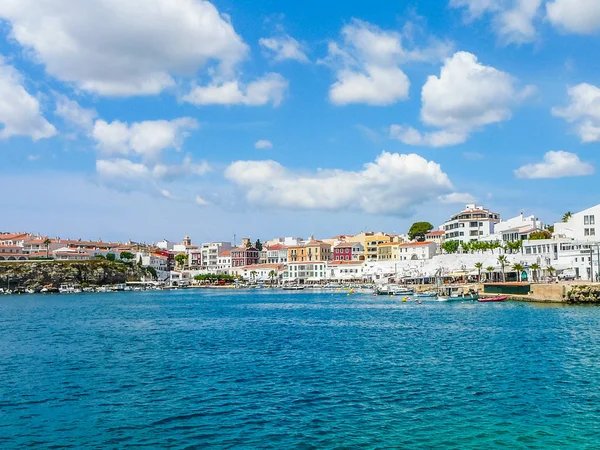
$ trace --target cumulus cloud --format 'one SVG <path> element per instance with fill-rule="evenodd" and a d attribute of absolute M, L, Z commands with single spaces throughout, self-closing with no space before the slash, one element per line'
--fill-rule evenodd
<path fill-rule="evenodd" d="M 592 34 L 600 31 L 600 3 L 596 0 L 554 0 L 546 3 L 546 9 L 548 18 L 553 25 L 564 31 L 580 34 Z"/>
<path fill-rule="evenodd" d="M 63 95 L 58 95 L 55 111 L 55 114 L 63 118 L 64 121 L 76 128 L 86 132 L 91 132 L 94 125 L 94 121 L 97 116 L 97 112 L 93 109 L 82 108 L 77 102 Z"/>
<path fill-rule="evenodd" d="M 61 80 L 74 83 L 83 90 L 107 96 L 120 96 L 158 94 L 165 89 L 175 85 L 175 76 L 193 76 L 210 62 L 216 64 L 215 73 L 221 76 L 230 76 L 237 64 L 247 56 L 248 48 L 231 24 L 227 16 L 220 14 L 213 4 L 204 0 L 90 0 L 82 1 L 60 0 L 3 0 L 0 4 L 0 17 L 9 22 L 11 36 L 32 54 L 36 60 L 44 65 L 48 73 Z"/>
<path fill-rule="evenodd" d="M 410 81 L 399 65 L 411 61 L 422 61 L 439 60 L 446 56 L 451 46 L 443 42 L 432 40 L 427 48 L 408 50 L 403 46 L 403 34 L 393 31 L 385 31 L 374 25 L 358 20 L 354 20 L 342 29 L 342 43 L 329 42 L 328 56 L 323 62 L 334 68 L 337 80 L 330 88 L 329 95 L 330 101 L 337 105 L 344 105 L 358 103 L 381 106 L 389 105 L 408 98 Z"/>
<path fill-rule="evenodd" d="M 409 215 L 417 205 L 452 192 L 453 188 L 451 181 L 438 164 L 427 160 L 416 154 L 393 154 L 384 152 L 374 162 L 365 164 L 361 171 L 321 170 L 311 173 L 299 173 L 291 171 L 275 161 L 235 161 L 225 170 L 225 176 L 245 192 L 248 202 L 264 206 L 280 208 L 298 209 L 333 210 L 349 209 L 360 210 L 370 213 Z"/>
<path fill-rule="evenodd" d="M 195 86 L 190 93 L 183 97 L 184 101 L 197 105 L 234 105 L 261 106 L 271 103 L 275 107 L 280 105 L 288 88 L 288 82 L 284 77 L 276 73 L 269 73 L 263 77 L 246 85 L 236 81 L 230 81 L 222 83 L 214 83 L 207 86 Z"/>
<path fill-rule="evenodd" d="M 446 60 L 439 77 L 430 75 L 422 89 L 422 99 L 421 120 L 425 125 L 440 128 L 441 130 L 422 133 L 409 126 L 391 125 L 390 136 L 409 145 L 423 145 L 437 147 L 460 144 L 466 141 L 471 133 L 487 125 L 503 122 L 511 118 L 511 108 L 533 92 L 533 87 L 527 87 L 522 90 L 516 89 L 516 81 L 511 75 L 480 63 L 475 55 L 467 52 L 458 52 Z"/>
<path fill-rule="evenodd" d="M 542 0 L 450 0 L 450 6 L 457 8 L 467 8 L 466 20 L 469 21 L 482 17 L 486 14 L 490 14 L 492 18 L 493 27 L 501 42 L 505 44 L 520 44 L 532 42 L 537 39 L 537 31 L 534 24 L 535 19 L 540 15 L 540 8 L 542 4 Z"/>
<path fill-rule="evenodd" d="M 553 115 L 560 117 L 575 125 L 575 130 L 582 142 L 588 143 L 600 141 L 600 88 L 586 83 L 584 83 L 568 88 L 568 95 L 570 99 L 570 104 L 563 108 L 552 108 Z"/>
<path fill-rule="evenodd" d="M 156 160 L 163 150 L 171 148 L 179 149 L 189 131 L 198 127 L 197 122 L 193 119 L 185 117 L 169 121 L 163 120 L 136 122 L 130 125 L 124 122 L 116 121 L 109 123 L 103 120 L 96 120 L 92 133 L 100 152 L 105 155 L 124 155 L 135 154 L 140 155 L 149 160 Z"/>
<path fill-rule="evenodd" d="M 293 60 L 304 63 L 310 62 L 301 44 L 296 39 L 286 34 L 281 36 L 268 38 L 261 38 L 259 41 L 260 46 L 264 49 L 267 56 L 278 62 L 288 60 Z"/>
<path fill-rule="evenodd" d="M 195 201 L 196 205 L 201 206 L 206 206 L 210 205 L 210 203 L 202 197 L 199 195 L 198 195 L 195 197 Z"/>
<path fill-rule="evenodd" d="M 563 151 L 550 151 L 545 154 L 542 162 L 521 167 L 515 171 L 516 177 L 521 178 L 535 179 L 546 178 L 557 178 L 581 176 L 585 176 L 592 175 L 595 170 L 591 164 L 581 161 L 579 157 L 575 154 Z"/>
<path fill-rule="evenodd" d="M 255 148 L 258 149 L 271 149 L 273 148 L 273 144 L 270 141 L 266 140 L 260 140 L 255 143 Z"/>
<path fill-rule="evenodd" d="M 438 199 L 441 203 L 450 204 L 470 204 L 476 202 L 476 198 L 472 195 L 468 193 L 452 193 L 438 197 Z"/>
<path fill-rule="evenodd" d="M 152 169 L 152 174 L 154 178 L 165 181 L 173 181 L 189 175 L 196 175 L 201 176 L 211 171 L 210 165 L 204 161 L 198 164 L 194 163 L 188 154 L 184 159 L 182 164 L 162 164 L 162 163 L 155 165 Z"/>
<path fill-rule="evenodd" d="M 36 141 L 45 138 L 49 138 L 57 134 L 55 127 L 46 120 L 41 113 L 38 99 L 28 93 L 23 84 L 23 79 L 17 70 L 5 63 L 4 59 L 0 55 L 0 139 L 5 139 L 15 136 L 27 136 Z"/>

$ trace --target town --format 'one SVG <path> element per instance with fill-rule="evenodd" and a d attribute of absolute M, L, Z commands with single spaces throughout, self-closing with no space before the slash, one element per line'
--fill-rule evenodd
<path fill-rule="evenodd" d="M 597 281 L 600 265 L 600 242 L 597 238 L 595 217 L 600 217 L 600 205 L 575 213 L 566 213 L 560 222 L 545 226 L 535 215 L 523 215 L 504 220 L 500 215 L 481 206 L 470 204 L 437 228 L 426 222 L 416 222 L 407 233 L 402 235 L 370 231 L 319 239 L 314 238 L 284 237 L 265 241 L 243 238 L 239 243 L 226 241 L 194 244 L 188 235 L 179 243 L 163 240 L 150 245 L 133 242 L 121 243 L 54 238 L 24 233 L 0 233 L 0 262 L 19 261 L 24 263 L 44 260 L 67 261 L 87 261 L 97 259 L 128 261 L 149 269 L 152 278 L 172 286 L 186 287 L 200 280 L 214 280 L 222 278 L 233 279 L 255 284 L 286 285 L 317 285 L 327 283 L 382 283 L 427 284 L 437 279 L 453 282 L 499 282 L 573 280 Z"/>

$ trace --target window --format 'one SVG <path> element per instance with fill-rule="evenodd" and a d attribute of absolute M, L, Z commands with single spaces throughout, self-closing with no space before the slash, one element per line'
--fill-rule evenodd
<path fill-rule="evenodd" d="M 590 215 L 589 218 L 590 225 L 595 225 L 595 217 L 594 215 Z"/>
<path fill-rule="evenodd" d="M 589 221 L 589 216 L 585 215 L 587 216 L 584 216 L 584 225 L 588 225 L 590 224 Z"/>
<path fill-rule="evenodd" d="M 478 226 L 478 222 L 470 222 L 469 226 L 472 228 L 476 228 Z"/>

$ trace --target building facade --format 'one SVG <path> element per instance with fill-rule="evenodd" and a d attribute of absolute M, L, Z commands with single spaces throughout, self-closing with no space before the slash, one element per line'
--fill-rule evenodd
<path fill-rule="evenodd" d="M 365 261 L 364 246 L 360 242 L 343 242 L 333 247 L 333 261 Z"/>
<path fill-rule="evenodd" d="M 259 265 L 260 253 L 255 247 L 239 247 L 231 250 L 231 267 L 234 268 L 255 265 Z"/>
<path fill-rule="evenodd" d="M 495 225 L 501 221 L 500 215 L 480 206 L 473 204 L 468 204 L 464 210 L 452 216 L 443 226 L 445 233 L 444 241 L 455 240 L 461 242 L 466 242 L 479 241 L 490 235 L 494 234 L 495 229 Z"/>
<path fill-rule="evenodd" d="M 220 252 L 231 250 L 231 243 L 227 242 L 213 242 L 211 243 L 206 243 L 202 244 L 201 249 L 202 266 L 200 267 L 204 270 L 210 271 L 214 271 L 218 269 L 218 261 Z"/>
<path fill-rule="evenodd" d="M 559 222 L 554 224 L 554 235 L 558 237 L 586 241 L 600 241 L 600 205 L 595 206 L 580 212 L 571 215 L 566 222 Z"/>

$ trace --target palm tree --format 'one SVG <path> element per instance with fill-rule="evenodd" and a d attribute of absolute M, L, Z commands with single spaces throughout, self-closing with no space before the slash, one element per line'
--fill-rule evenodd
<path fill-rule="evenodd" d="M 502 281 L 505 282 L 506 282 L 505 275 L 505 266 L 509 264 L 508 258 L 504 255 L 500 255 L 498 258 L 498 263 L 500 264 L 502 272 Z"/>
<path fill-rule="evenodd" d="M 483 263 L 479 262 L 476 262 L 474 266 L 478 271 L 478 281 L 481 282 L 481 272 L 483 267 Z"/>
<path fill-rule="evenodd" d="M 488 266 L 486 269 L 486 270 L 488 273 L 488 278 L 487 276 L 488 281 L 491 281 L 492 276 L 492 272 L 496 269 L 492 266 Z"/>
<path fill-rule="evenodd" d="M 530 268 L 532 270 L 534 282 L 537 282 L 538 280 L 538 272 L 540 269 L 541 268 L 539 264 L 535 263 L 531 265 Z"/>
<path fill-rule="evenodd" d="M 46 258 L 49 259 L 49 245 L 53 242 L 48 238 L 46 238 L 43 243 L 46 247 Z"/>
<path fill-rule="evenodd" d="M 275 270 L 271 270 L 268 275 L 271 280 L 271 285 L 275 284 L 274 283 L 274 280 L 277 276 L 277 274 Z"/>
<path fill-rule="evenodd" d="M 253 271 L 250 272 L 251 280 L 254 282 L 256 278 L 257 272 L 253 270 Z"/>
<path fill-rule="evenodd" d="M 552 266 L 548 266 L 546 270 L 550 276 L 551 277 L 553 277 L 553 275 L 556 271 Z"/>
<path fill-rule="evenodd" d="M 517 263 L 513 265 L 513 269 L 516 273 L 517 271 L 517 281 L 520 281 L 521 279 L 522 274 L 524 270 L 524 266 L 522 264 L 518 263 Z"/>
<path fill-rule="evenodd" d="M 569 211 L 563 215 L 562 220 L 563 223 L 567 223 L 572 217 L 572 213 Z"/>

